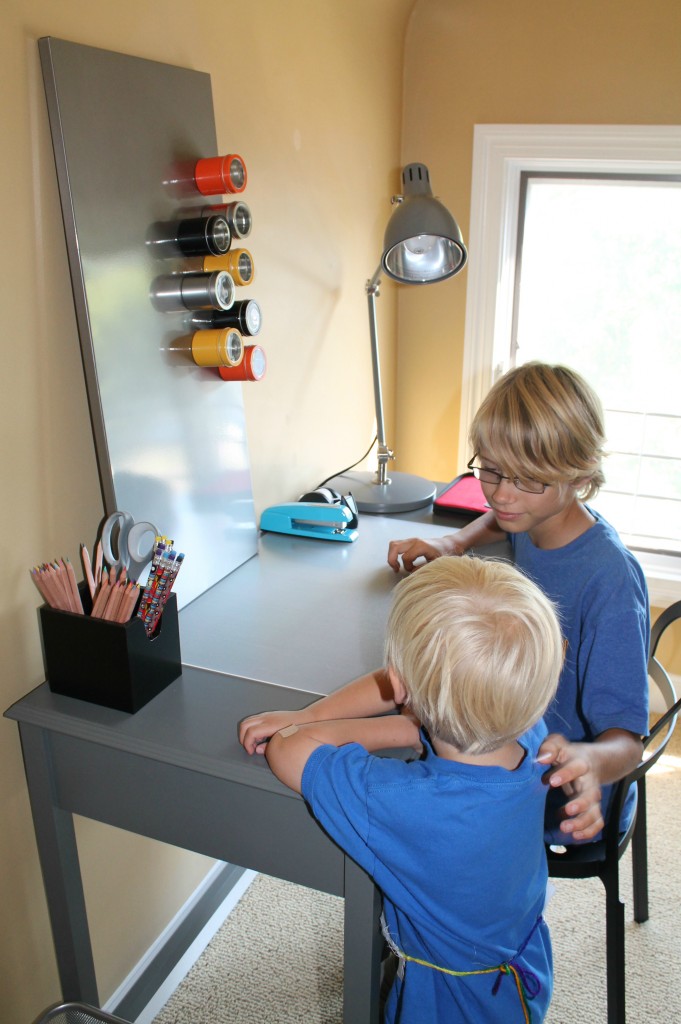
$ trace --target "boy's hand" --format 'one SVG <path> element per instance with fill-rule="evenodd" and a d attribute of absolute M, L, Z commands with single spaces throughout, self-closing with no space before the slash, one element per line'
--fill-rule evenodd
<path fill-rule="evenodd" d="M 410 538 L 390 541 L 387 560 L 395 572 L 399 572 L 401 565 L 409 574 L 419 567 L 414 563 L 421 558 L 428 563 L 439 557 L 447 555 L 460 555 L 464 553 L 464 549 L 458 550 L 455 540 L 455 535 L 452 535 L 427 541 L 417 538 Z"/>
<path fill-rule="evenodd" d="M 550 769 L 545 778 L 547 784 L 555 788 L 561 786 L 570 799 L 563 809 L 567 817 L 560 825 L 561 832 L 572 835 L 575 840 L 593 839 L 603 828 L 604 823 L 602 815 L 600 782 L 593 763 L 593 743 L 572 743 L 560 734 L 550 734 L 544 741 L 539 750 L 538 760 Z"/>
<path fill-rule="evenodd" d="M 294 724 L 300 724 L 300 713 L 295 711 L 272 711 L 249 716 L 239 724 L 239 740 L 247 752 L 251 755 L 255 753 L 264 754 L 269 739 L 286 726 Z"/>

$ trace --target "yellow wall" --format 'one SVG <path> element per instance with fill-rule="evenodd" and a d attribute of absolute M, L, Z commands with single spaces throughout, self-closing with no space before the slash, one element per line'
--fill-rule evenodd
<path fill-rule="evenodd" d="M 469 227 L 473 130 L 475 123 L 589 123 L 678 124 L 681 120 L 681 5 L 675 0 L 576 0 L 568 4 L 553 0 L 420 0 L 410 26 L 406 48 L 403 162 L 419 159 L 429 165 L 434 188 L 454 213 L 467 240 Z M 467 270 L 453 280 L 433 287 L 400 290 L 396 450 L 400 469 L 447 481 L 464 468 L 456 464 Z"/>
<path fill-rule="evenodd" d="M 405 57 L 402 163 L 420 159 L 430 167 L 434 192 L 449 206 L 467 240 L 469 231 L 473 134 L 475 124 L 513 123 L 520 124 L 679 124 L 681 120 L 681 5 L 675 0 L 577 0 L 567 5 L 554 0 L 420 0 L 408 29 Z M 465 468 L 457 464 L 467 269 L 456 278 L 430 288 L 403 288 L 399 290 L 395 449 L 399 469 L 446 481 Z M 681 673 L 681 630 L 675 625 L 664 640 L 660 651 L 671 671 Z"/>
<path fill-rule="evenodd" d="M 662 639 L 656 652 L 656 656 L 663 666 L 675 676 L 675 684 L 678 696 L 681 696 L 681 686 L 678 682 L 681 678 L 681 620 L 669 626 Z M 661 613 L 662 609 L 652 608 L 651 617 L 653 623 Z"/>
<path fill-rule="evenodd" d="M 63 554 L 77 561 L 80 541 L 92 544 L 103 513 L 90 429 L 36 40 L 45 34 L 211 73 L 219 147 L 243 153 L 249 172 L 247 199 L 254 214 L 253 247 L 257 253 L 258 297 L 264 312 L 263 341 L 270 363 L 265 381 L 245 386 L 247 422 L 257 511 L 274 501 L 289 500 L 363 454 L 373 435 L 373 405 L 364 283 L 375 267 L 391 194 L 398 190 L 404 34 L 414 0 L 210 0 L 189 4 L 175 0 L 59 0 L 4 0 L 0 8 L 0 120 L 2 236 L 0 291 L 4 311 L 2 430 L 2 586 L 0 601 L 3 650 L 0 701 L 2 710 L 43 679 L 36 609 L 39 602 L 28 575 L 30 565 Z M 81 820 L 77 827 L 102 997 L 106 1000 L 202 878 L 211 861 Z M 2 719 L 0 753 L 0 1016 L 6 1021 L 27 1022 L 60 996 L 15 724 Z M 385 298 L 386 375 L 390 392 L 395 300 Z"/>

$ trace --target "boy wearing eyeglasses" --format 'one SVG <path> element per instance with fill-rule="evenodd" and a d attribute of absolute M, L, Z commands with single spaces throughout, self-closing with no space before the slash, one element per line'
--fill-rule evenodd
<path fill-rule="evenodd" d="M 492 542 L 510 539 L 515 565 L 535 581 L 557 606 L 566 643 L 566 656 L 556 699 L 545 716 L 551 734 L 542 746 L 541 756 L 551 771 L 547 804 L 546 840 L 555 843 L 597 839 L 602 828 L 612 784 L 638 764 L 642 751 L 640 737 L 648 731 L 647 670 L 649 611 L 644 573 L 612 527 L 585 502 L 594 497 L 604 479 L 602 469 L 604 430 L 600 402 L 588 384 L 570 368 L 531 362 L 508 372 L 493 386 L 476 414 L 469 437 L 476 454 L 470 465 L 480 480 L 490 510 L 457 532 L 432 541 L 415 538 L 390 542 L 387 561 L 397 573 L 401 564 L 408 573 L 440 556 L 457 555 Z M 385 711 L 392 696 L 383 668 L 351 683 L 298 713 L 300 721 L 367 716 Z M 280 717 L 276 712 L 254 718 L 246 749 L 262 752 Z M 631 802 L 625 807 L 624 824 L 633 811 Z"/>
<path fill-rule="evenodd" d="M 303 795 L 325 831 L 374 878 L 383 895 L 383 935 L 400 965 L 385 1006 L 385 1024 L 445 1021 L 541 1022 L 552 994 L 552 958 L 549 931 L 542 917 L 548 871 L 542 843 L 545 794 L 537 753 L 546 730 L 540 718 L 555 693 L 563 657 L 562 635 L 552 604 L 534 583 L 508 563 L 466 557 L 437 560 L 397 584 L 387 628 L 385 654 L 393 706 L 409 706 L 416 719 L 402 715 L 287 725 L 269 739 L 265 756 L 280 781 Z M 421 759 L 408 762 L 370 753 L 396 745 L 423 748 Z"/>
<path fill-rule="evenodd" d="M 479 480 L 490 510 L 456 533 L 431 542 L 415 539 L 390 542 L 388 561 L 396 572 L 400 563 L 411 573 L 420 558 L 428 561 L 442 555 L 459 555 L 477 546 L 509 538 L 515 565 L 536 582 L 557 605 L 566 642 L 566 657 L 556 698 L 546 715 L 548 730 L 573 742 L 567 747 L 553 737 L 542 749 L 554 751 L 560 763 L 584 770 L 580 785 L 588 787 L 590 778 L 602 791 L 603 818 L 607 816 L 610 786 L 638 764 L 642 751 L 640 737 L 648 732 L 647 671 L 649 627 L 648 595 L 643 570 L 613 528 L 585 502 L 595 496 L 604 480 L 602 468 L 604 433 L 601 404 L 590 386 L 570 368 L 532 362 L 509 371 L 491 389 L 474 418 L 469 437 L 475 454 L 469 465 Z M 560 842 L 595 837 L 580 829 L 580 816 L 561 821 L 560 792 L 552 791 L 547 804 L 547 841 Z M 634 791 L 622 818 L 625 824 L 633 811 Z M 563 811 L 570 816 L 578 807 L 568 802 Z"/>

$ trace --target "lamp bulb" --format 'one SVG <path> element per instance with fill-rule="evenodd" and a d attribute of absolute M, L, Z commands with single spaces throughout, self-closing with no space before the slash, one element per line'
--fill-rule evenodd
<path fill-rule="evenodd" d="M 422 256 L 432 251 L 439 242 L 439 240 L 433 236 L 425 235 L 420 235 L 406 240 L 403 244 L 410 254 L 417 256 Z"/>

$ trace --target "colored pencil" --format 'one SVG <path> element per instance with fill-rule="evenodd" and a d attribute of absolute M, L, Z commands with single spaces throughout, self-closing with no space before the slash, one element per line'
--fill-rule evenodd
<path fill-rule="evenodd" d="M 142 619 L 147 636 L 156 629 L 185 556 L 175 551 L 171 538 L 159 535 L 155 539 L 155 546 L 147 582 L 143 588 L 136 580 L 131 580 L 125 567 L 118 572 L 114 566 L 109 569 L 103 563 L 103 551 L 101 541 L 96 544 L 94 564 L 85 545 L 81 544 L 80 551 L 85 580 L 92 603 L 91 617 L 118 623 L 128 622 L 134 615 Z M 29 572 L 31 579 L 46 604 L 58 610 L 85 614 L 75 571 L 71 560 L 67 557 L 34 566 Z"/>
<path fill-rule="evenodd" d="M 91 599 L 94 600 L 96 585 L 89 554 L 87 547 L 83 544 L 81 547 L 81 557 L 88 586 Z"/>

